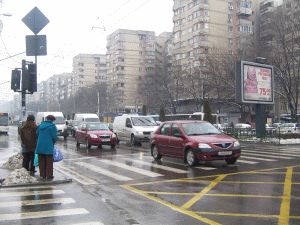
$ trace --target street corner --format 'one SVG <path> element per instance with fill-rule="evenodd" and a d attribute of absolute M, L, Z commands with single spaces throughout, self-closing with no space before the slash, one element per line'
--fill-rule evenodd
<path fill-rule="evenodd" d="M 300 177 L 300 165 L 295 166 L 284 167 L 234 173 L 190 178 L 178 179 L 155 182 L 141 183 L 126 185 L 121 185 L 125 188 L 177 211 L 209 224 L 239 224 L 239 221 L 250 219 L 252 224 L 279 224 L 300 223 L 300 212 L 298 208 L 300 201 L 300 186 L 298 181 Z"/>

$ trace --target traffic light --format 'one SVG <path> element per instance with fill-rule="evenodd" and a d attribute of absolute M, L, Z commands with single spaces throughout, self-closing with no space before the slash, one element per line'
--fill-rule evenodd
<path fill-rule="evenodd" d="M 11 89 L 15 91 L 18 90 L 20 90 L 20 85 L 21 71 L 20 71 L 16 69 L 14 70 L 12 70 L 11 81 Z"/>
<path fill-rule="evenodd" d="M 36 64 L 28 64 L 26 69 L 26 66 L 24 66 L 22 77 L 22 90 L 28 90 L 29 93 L 33 93 L 37 91 L 37 81 L 36 68 Z"/>
<path fill-rule="evenodd" d="M 29 86 L 27 90 L 32 93 L 37 92 L 37 79 L 36 68 L 36 64 L 29 64 L 28 67 L 28 74 L 29 82 Z"/>

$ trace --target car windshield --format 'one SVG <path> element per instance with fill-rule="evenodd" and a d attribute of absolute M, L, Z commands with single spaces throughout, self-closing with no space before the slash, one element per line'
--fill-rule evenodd
<path fill-rule="evenodd" d="M 56 116 L 54 122 L 52 123 L 57 124 L 64 124 L 65 122 L 65 121 L 64 117 L 60 117 Z"/>
<path fill-rule="evenodd" d="M 186 135 L 190 136 L 197 135 L 217 134 L 221 134 L 221 132 L 211 124 L 209 123 L 202 123 L 196 122 L 194 123 L 185 123 L 181 124 L 184 131 Z"/>
<path fill-rule="evenodd" d="M 88 122 L 99 122 L 99 119 L 97 118 L 86 118 L 85 121 Z"/>
<path fill-rule="evenodd" d="M 152 117 L 132 117 L 132 121 L 133 125 L 138 126 L 157 126 L 156 122 L 155 121 Z"/>
<path fill-rule="evenodd" d="M 96 123 L 94 124 L 87 124 L 87 130 L 91 131 L 92 130 L 109 130 L 109 129 L 106 124 Z"/>

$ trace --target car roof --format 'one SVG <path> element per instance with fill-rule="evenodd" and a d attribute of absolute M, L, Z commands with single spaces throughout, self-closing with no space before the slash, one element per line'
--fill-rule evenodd
<path fill-rule="evenodd" d="M 198 124 L 198 122 L 203 123 L 209 123 L 207 121 L 193 120 L 176 120 L 172 121 L 166 121 L 163 123 L 181 123 L 179 124 L 186 123 L 193 123 L 197 122 Z"/>

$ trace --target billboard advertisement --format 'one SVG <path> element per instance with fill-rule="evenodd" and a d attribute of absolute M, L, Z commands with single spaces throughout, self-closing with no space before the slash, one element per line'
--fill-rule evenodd
<path fill-rule="evenodd" d="M 273 66 L 268 65 L 264 64 L 250 62 L 244 61 L 240 61 L 236 63 L 236 98 L 237 102 L 243 103 L 266 104 L 274 104 L 274 83 Z"/>

